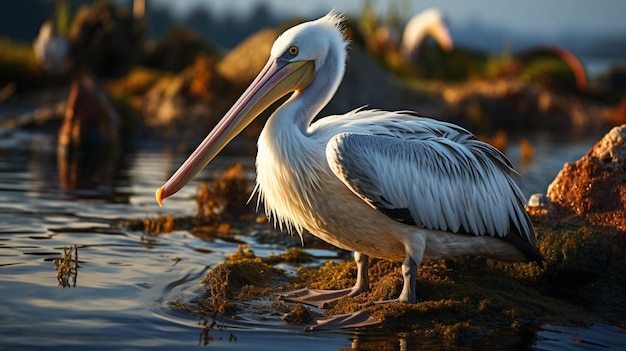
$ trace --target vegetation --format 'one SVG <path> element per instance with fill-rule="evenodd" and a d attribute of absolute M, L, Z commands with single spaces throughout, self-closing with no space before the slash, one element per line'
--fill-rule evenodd
<path fill-rule="evenodd" d="M 618 318 L 624 311 L 616 307 L 626 304 L 626 268 L 619 262 L 612 261 L 601 233 L 591 228 L 566 226 L 537 219 L 536 225 L 540 233 L 539 246 L 546 259 L 544 270 L 533 263 L 505 264 L 477 257 L 449 258 L 437 261 L 426 261 L 420 266 L 417 292 L 418 303 L 411 305 L 399 303 L 371 304 L 377 301 L 393 299 L 399 295 L 402 287 L 400 263 L 370 258 L 369 272 L 372 291 L 353 297 L 343 297 L 331 309 L 324 311 L 324 315 L 334 315 L 359 311 L 365 306 L 366 311 L 381 322 L 378 327 L 418 335 L 445 339 L 456 345 L 476 342 L 487 337 L 495 329 L 510 328 L 512 332 L 528 323 L 576 323 L 589 324 L 609 318 Z M 240 246 L 237 252 L 226 262 L 211 270 L 204 281 L 209 293 L 207 297 L 216 308 L 215 312 L 231 316 L 246 309 L 242 301 L 274 299 L 276 292 L 301 288 L 338 289 L 351 287 L 354 283 L 356 266 L 352 260 L 338 262 L 330 261 L 322 263 L 319 267 L 301 267 L 288 285 L 286 272 L 272 268 L 272 264 L 292 261 L 293 252 L 287 251 L 278 257 L 259 258 L 248 248 Z M 285 321 L 298 324 L 312 324 L 319 314 L 302 304 L 288 305 L 278 303 L 271 306 L 277 312 L 286 312 Z"/>
<path fill-rule="evenodd" d="M 395 303 L 376 304 L 372 302 L 398 297 L 402 286 L 400 263 L 372 259 L 369 268 L 371 291 L 355 297 L 345 297 L 324 314 L 352 313 L 363 308 L 381 322 L 380 327 L 408 333 L 428 335 L 462 344 L 481 339 L 496 327 L 514 329 L 525 323 L 541 322 L 562 323 L 574 320 L 585 324 L 608 318 L 623 318 L 626 295 L 626 271 L 623 262 L 613 257 L 611 245 L 598 229 L 548 222 L 539 211 L 534 219 L 540 234 L 540 249 L 546 258 L 545 269 L 529 264 L 506 265 L 480 258 L 453 258 L 425 262 L 419 269 L 417 304 L 411 305 Z M 164 28 L 177 21 L 166 9 L 156 7 L 152 10 L 150 22 L 160 39 L 148 41 L 141 64 L 119 79 L 106 81 L 105 85 L 117 108 L 124 117 L 124 128 L 128 130 L 141 123 L 145 97 L 156 87 L 165 86 L 173 102 L 191 105 L 197 102 L 205 104 L 199 115 L 216 115 L 220 101 L 235 89 L 213 70 L 225 46 L 229 48 L 260 27 L 279 23 L 263 6 L 253 10 L 247 18 L 237 18 L 232 14 L 218 17 L 203 9 L 195 10 L 180 22 L 187 24 L 165 32 Z M 551 117 L 556 114 L 558 103 L 572 108 L 573 95 L 565 98 L 551 90 L 532 90 L 529 85 L 562 89 L 573 84 L 571 73 L 567 67 L 551 58 L 534 60 L 523 68 L 517 67 L 510 51 L 497 56 L 462 48 L 446 54 L 437 47 L 427 46 L 415 69 L 390 65 L 395 74 L 412 76 L 403 80 L 403 88 L 443 102 L 445 115 L 452 118 L 459 114 L 485 134 L 494 131 L 496 112 L 515 110 L 513 106 L 522 106 L 527 115 L 537 114 L 543 103 Z M 269 300 L 284 290 L 304 287 L 330 289 L 348 288 L 354 284 L 355 264 L 352 260 L 323 261 L 301 249 L 287 248 L 284 253 L 259 258 L 249 246 L 239 245 L 237 250 L 221 264 L 211 269 L 203 280 L 207 292 L 192 302 L 172 301 L 170 307 L 182 310 L 194 310 L 206 317 L 235 316 L 248 306 L 244 301 Z M 241 165 L 236 165 L 209 183 L 201 183 L 196 199 L 197 215 L 185 217 L 161 216 L 134 221 L 121 221 L 122 226 L 143 232 L 148 236 L 166 234 L 176 230 L 185 230 L 206 240 L 220 239 L 240 243 L 236 236 L 249 234 L 258 222 L 247 203 L 251 183 Z M 38 27 L 49 14 L 51 2 L 30 0 L 13 4 L 29 13 L 29 33 L 20 33 L 19 40 L 0 38 L 0 88 L 15 86 L 19 89 L 45 86 L 50 83 L 36 63 L 30 43 Z M 78 248 L 64 248 L 64 257 L 54 260 L 60 286 L 75 286 L 78 267 Z M 272 313 L 288 313 L 290 323 L 312 323 L 318 314 L 301 304 L 275 303 Z M 480 86 L 475 82 L 502 78 L 511 79 L 514 83 L 491 95 L 499 85 Z M 507 146 L 506 133 L 501 132 L 491 141 L 503 150 Z M 69 22 L 69 9 L 60 8 L 61 22 Z M 223 42 L 212 44 L 207 33 L 225 37 Z M 278 267 L 288 267 L 298 274 L 292 277 Z M 1 25 L 11 25 L 22 18 L 12 17 Z M 392 15 L 389 22 L 395 25 L 402 21 Z M 525 145 L 526 154 L 532 155 L 532 146 Z M 626 99 L 619 110 L 626 110 Z M 564 125 L 556 121 L 560 132 Z"/>
<path fill-rule="evenodd" d="M 11 39 L 0 37 L 0 88 L 10 83 L 16 84 L 20 88 L 27 88 L 42 84 L 43 73 L 39 66 L 36 62 L 32 48 L 30 45 L 18 42 Z"/>
<path fill-rule="evenodd" d="M 79 265 L 78 264 L 78 249 L 77 244 L 69 247 L 64 247 L 63 252 L 63 257 L 52 260 L 55 264 L 57 269 L 56 276 L 60 286 L 64 287 L 75 287 L 76 285 Z"/>

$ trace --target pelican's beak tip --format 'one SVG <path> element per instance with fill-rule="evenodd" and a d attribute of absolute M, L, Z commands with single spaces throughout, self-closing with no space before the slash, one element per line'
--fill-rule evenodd
<path fill-rule="evenodd" d="M 162 208 L 162 202 L 163 198 L 162 195 L 163 191 L 163 187 L 161 187 L 157 189 L 155 194 L 157 202 L 160 208 L 161 206 Z"/>

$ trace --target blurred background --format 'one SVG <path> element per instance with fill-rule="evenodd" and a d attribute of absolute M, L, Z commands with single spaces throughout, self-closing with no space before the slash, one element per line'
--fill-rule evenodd
<path fill-rule="evenodd" d="M 320 115 L 340 114 L 362 106 L 394 110 L 413 110 L 422 115 L 458 123 L 505 152 L 511 148 L 526 164 L 532 160 L 541 141 L 550 140 L 569 147 L 582 140 L 596 139 L 614 126 L 626 123 L 626 22 L 622 18 L 626 5 L 620 0 L 593 1 L 466 1 L 350 0 L 336 4 L 330 0 L 301 3 L 275 0 L 183 1 L 147 0 L 27 0 L 5 4 L 0 14 L 0 131 L 14 137 L 16 131 L 34 131 L 49 138 L 50 150 L 55 150 L 64 186 L 74 187 L 77 179 L 98 179 L 90 187 L 107 178 L 110 183 L 120 154 L 148 140 L 184 156 L 201 141 L 261 69 L 277 36 L 288 27 L 326 14 L 330 9 L 346 14 L 345 27 L 350 44 L 345 77 L 335 96 Z M 226 151 L 241 156 L 254 156 L 256 139 L 268 115 L 255 121 Z M 64 176 L 86 169 L 102 169 L 98 177 Z M 544 191 L 546 180 L 534 189 Z M 561 167 L 561 161 L 549 162 L 554 167 Z M 547 177 L 554 177 L 552 167 Z"/>
<path fill-rule="evenodd" d="M 411 15 L 430 7 L 438 7 L 449 22 L 450 30 L 457 43 L 499 54 L 505 45 L 513 45 L 518 49 L 548 42 L 563 45 L 579 56 L 609 59 L 618 59 L 626 56 L 625 38 L 626 34 L 626 22 L 623 17 L 626 6 L 621 0 L 609 0 L 598 2 L 583 0 L 478 1 L 472 2 L 457 0 L 434 1 L 385 0 L 368 2 L 381 16 L 399 16 L 405 23 Z M 367 2 L 363 0 L 349 0 L 338 2 L 327 0 L 298 3 L 281 0 L 237 0 L 225 1 L 185 0 L 173 2 L 165 0 L 149 0 L 148 16 L 152 18 L 148 33 L 150 38 L 162 37 L 174 23 L 184 24 L 197 31 L 206 40 L 226 49 L 234 46 L 249 34 L 263 27 L 273 25 L 294 17 L 313 18 L 324 14 L 331 9 L 345 13 L 351 17 L 360 13 Z M 0 31 L 3 35 L 24 41 L 31 41 L 37 35 L 40 25 L 54 13 L 56 0 L 28 0 L 10 4 L 0 15 Z M 86 0 L 75 0 L 69 2 L 73 12 L 81 5 L 93 2 Z M 117 0 L 116 4 L 130 8 L 132 0 Z"/>
<path fill-rule="evenodd" d="M 0 116 L 5 126 L 30 124 L 21 96 L 53 87 L 64 87 L 88 74 L 112 101 L 112 108 L 119 113 L 123 132 L 145 134 L 149 126 L 168 127 L 166 131 L 154 129 L 148 131 L 159 137 L 172 137 L 198 123 L 210 127 L 256 73 L 266 58 L 272 42 L 282 30 L 298 22 L 318 17 L 332 9 L 346 14 L 348 35 L 352 41 L 350 61 L 344 84 L 325 113 L 342 113 L 362 105 L 391 109 L 413 109 L 423 114 L 459 123 L 488 138 L 499 131 L 562 130 L 563 125 L 574 131 L 598 130 L 625 121 L 626 22 L 622 18 L 626 5 L 620 0 L 592 1 L 466 1 L 350 0 L 337 4 L 331 1 L 298 3 L 276 0 L 199 1 L 127 0 L 100 2 L 81 0 L 27 0 L 8 4 L 0 14 L 0 94 Z M 448 48 L 427 30 L 414 44 L 417 48 L 408 60 L 402 59 L 399 47 L 407 21 L 428 9 L 437 11 L 449 35 Z M 46 114 L 48 120 L 62 120 L 62 107 Z M 351 88 L 364 87 L 358 94 Z M 364 70 L 373 74 L 364 79 Z"/>

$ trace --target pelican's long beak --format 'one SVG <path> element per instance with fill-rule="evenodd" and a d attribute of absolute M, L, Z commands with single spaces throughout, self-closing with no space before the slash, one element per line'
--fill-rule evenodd
<path fill-rule="evenodd" d="M 436 40 L 438 44 L 444 51 L 449 52 L 453 50 L 454 46 L 453 41 L 447 26 L 443 21 L 439 21 L 428 27 L 428 33 Z"/>
<path fill-rule="evenodd" d="M 177 192 L 183 187 L 199 172 L 236 136 L 262 112 L 273 103 L 288 93 L 306 88 L 313 80 L 315 73 L 315 65 L 313 61 L 297 61 L 291 62 L 281 59 L 274 59 L 270 59 L 256 78 L 204 140 L 167 182 L 156 191 L 156 198 L 160 207 L 163 200 Z"/>

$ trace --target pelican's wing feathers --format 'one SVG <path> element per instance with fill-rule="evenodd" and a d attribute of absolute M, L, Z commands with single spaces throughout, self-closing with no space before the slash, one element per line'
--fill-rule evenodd
<path fill-rule="evenodd" d="M 349 132 L 336 135 L 329 142 L 326 150 L 327 160 L 334 173 L 343 183 L 368 204 L 396 220 L 426 228 L 459 233 L 505 237 L 512 232 L 520 237 L 509 239 L 535 244 L 536 239 L 531 222 L 524 209 L 524 201 L 519 189 L 511 177 L 515 172 L 507 158 L 495 148 L 474 138 L 472 134 L 459 127 L 443 122 L 417 117 L 421 126 L 417 134 L 405 132 L 379 133 L 370 134 Z"/>

